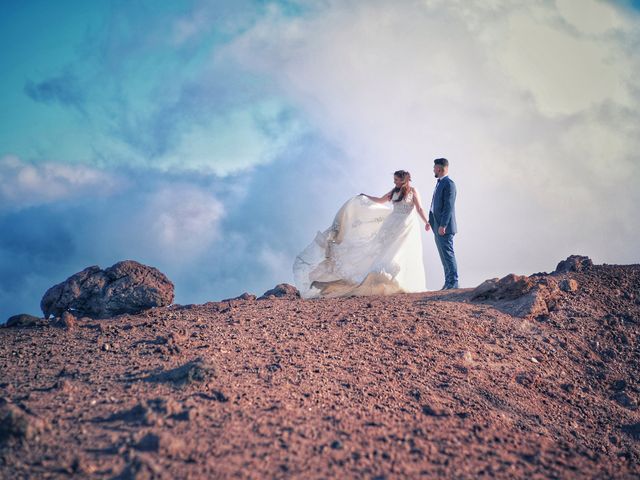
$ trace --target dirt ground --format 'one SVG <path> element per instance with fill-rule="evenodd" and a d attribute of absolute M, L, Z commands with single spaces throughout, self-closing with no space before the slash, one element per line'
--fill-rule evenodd
<path fill-rule="evenodd" d="M 561 276 L 578 281 L 576 292 L 562 292 L 554 311 L 536 318 L 512 317 L 493 304 L 470 302 L 470 290 L 324 300 L 277 299 L 242 300 L 160 308 L 107 320 L 79 319 L 68 327 L 0 328 L 0 477 L 9 479 L 32 478 L 354 478 L 377 479 L 418 478 L 639 478 L 640 470 L 640 265 L 603 266 Z"/>

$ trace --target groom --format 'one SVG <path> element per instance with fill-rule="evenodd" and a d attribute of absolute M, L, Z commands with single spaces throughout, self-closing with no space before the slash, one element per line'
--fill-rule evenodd
<path fill-rule="evenodd" d="M 458 280 L 457 265 L 453 245 L 453 239 L 457 229 L 455 213 L 456 185 L 448 176 L 448 160 L 444 158 L 434 159 L 434 174 L 438 180 L 433 194 L 429 216 L 429 223 L 425 226 L 426 230 L 433 229 L 436 245 L 443 265 L 445 276 L 445 283 L 442 290 L 458 288 Z"/>

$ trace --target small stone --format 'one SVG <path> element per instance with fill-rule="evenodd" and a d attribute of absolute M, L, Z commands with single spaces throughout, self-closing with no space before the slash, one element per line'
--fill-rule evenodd
<path fill-rule="evenodd" d="M 472 293 L 472 299 L 474 300 L 491 298 L 498 290 L 498 286 L 499 278 L 493 278 L 485 281 L 474 289 Z"/>
<path fill-rule="evenodd" d="M 175 456 L 185 449 L 185 442 L 180 438 L 168 433 L 162 432 L 158 434 L 151 432 L 146 434 L 134 444 L 134 448 L 140 451 L 151 452 L 161 452 L 169 456 Z"/>
<path fill-rule="evenodd" d="M 611 389 L 615 391 L 624 391 L 627 386 L 627 382 L 623 379 L 619 379 L 614 381 L 613 381 L 611 385 Z"/>
<path fill-rule="evenodd" d="M 301 297 L 299 290 L 293 286 L 289 284 L 284 283 L 278 285 L 272 289 L 264 293 L 259 299 L 261 300 L 273 298 L 278 298 L 297 299 Z"/>
<path fill-rule="evenodd" d="M 640 440 L 640 422 L 635 423 L 631 424 L 626 424 L 621 426 L 621 430 L 625 433 L 629 435 L 636 440 Z"/>
<path fill-rule="evenodd" d="M 421 393 L 419 389 L 413 389 L 408 392 L 408 393 L 410 397 L 417 401 L 420 401 L 421 397 Z"/>
<path fill-rule="evenodd" d="M 5 326 L 8 327 L 32 327 L 37 326 L 43 322 L 43 320 L 39 318 L 32 315 L 26 314 L 20 314 L 9 317 Z"/>
<path fill-rule="evenodd" d="M 339 450 L 343 448 L 342 442 L 338 441 L 340 440 L 336 440 L 331 443 L 331 448 L 335 450 Z"/>
<path fill-rule="evenodd" d="M 73 387 L 72 383 L 68 380 L 63 378 L 64 379 L 58 379 L 55 384 L 53 388 L 62 392 L 67 392 L 72 391 Z"/>
<path fill-rule="evenodd" d="M 531 357 L 530 360 L 534 363 L 539 363 L 539 362 L 535 357 Z"/>
<path fill-rule="evenodd" d="M 559 282 L 559 287 L 562 291 L 569 292 L 575 292 L 578 288 L 578 284 L 576 280 L 572 279 L 564 279 Z"/>
<path fill-rule="evenodd" d="M 134 446 L 137 450 L 143 451 L 147 451 L 158 452 L 160 448 L 160 438 L 157 434 L 153 433 L 148 433 L 137 442 Z"/>
<path fill-rule="evenodd" d="M 162 478 L 163 474 L 165 473 L 161 466 L 148 456 L 141 454 L 136 454 L 130 461 L 116 478 L 121 479 L 125 479 L 138 480 L 156 478 Z"/>
<path fill-rule="evenodd" d="M 71 329 L 75 328 L 76 324 L 76 319 L 73 314 L 67 311 L 64 311 L 60 319 L 55 325 L 62 328 Z"/>
<path fill-rule="evenodd" d="M 421 407 L 422 413 L 427 416 L 440 417 L 448 416 L 446 412 L 436 410 L 429 405 L 425 404 L 424 403 Z"/>
<path fill-rule="evenodd" d="M 634 410 L 638 408 L 638 403 L 633 399 L 625 392 L 618 392 L 612 396 L 612 399 L 616 401 L 620 406 L 627 408 L 631 410 Z"/>
<path fill-rule="evenodd" d="M 195 382 L 202 382 L 212 377 L 216 377 L 215 367 L 209 362 L 200 357 L 194 360 L 186 363 L 181 366 L 155 374 L 150 375 L 144 378 L 145 381 L 157 383 L 170 383 L 180 387 Z"/>
<path fill-rule="evenodd" d="M 569 393 L 573 392 L 574 388 L 574 385 L 569 383 L 564 383 L 560 385 L 561 388 L 568 393 Z"/>
<path fill-rule="evenodd" d="M 70 466 L 70 473 L 74 474 L 81 474 L 81 476 L 89 476 L 93 474 L 97 469 L 95 465 L 89 463 L 85 460 L 80 457 L 75 456 Z"/>
<path fill-rule="evenodd" d="M 0 398 L 0 445 L 8 442 L 13 439 L 21 442 L 34 440 L 45 428 L 45 422 L 39 418 L 26 412 L 21 408 L 4 398 Z"/>
<path fill-rule="evenodd" d="M 244 292 L 244 293 L 237 297 L 236 299 L 240 300 L 251 301 L 256 300 L 256 295 L 248 293 L 249 292 Z"/>
<path fill-rule="evenodd" d="M 108 343 L 104 343 L 102 346 L 102 350 L 105 351 L 109 351 L 111 347 L 112 346 Z"/>

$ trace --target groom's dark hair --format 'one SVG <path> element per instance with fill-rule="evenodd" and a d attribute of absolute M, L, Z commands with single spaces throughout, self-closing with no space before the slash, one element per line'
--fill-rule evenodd
<path fill-rule="evenodd" d="M 447 159 L 445 158 L 438 158 L 434 160 L 434 164 L 437 165 L 439 165 L 443 167 L 448 167 L 449 165 L 449 163 Z"/>

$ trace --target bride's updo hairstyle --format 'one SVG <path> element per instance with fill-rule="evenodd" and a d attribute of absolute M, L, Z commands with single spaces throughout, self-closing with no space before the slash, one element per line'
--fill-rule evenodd
<path fill-rule="evenodd" d="M 409 172 L 404 170 L 399 170 L 394 172 L 394 176 L 400 179 L 403 183 L 401 187 L 394 187 L 393 193 L 400 192 L 397 199 L 394 201 L 398 202 L 402 200 L 408 193 L 410 188 L 409 183 L 411 180 L 411 176 Z"/>

